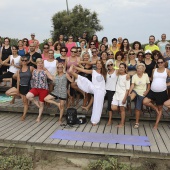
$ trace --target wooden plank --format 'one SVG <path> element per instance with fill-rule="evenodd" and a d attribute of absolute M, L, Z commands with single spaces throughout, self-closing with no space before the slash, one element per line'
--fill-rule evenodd
<path fill-rule="evenodd" d="M 142 121 L 140 122 L 139 131 L 139 135 L 142 136 L 147 136 L 147 134 L 145 132 L 144 126 Z M 146 146 L 142 146 L 142 151 L 146 153 L 146 152 L 148 153 L 152 152 L 151 151 L 149 146 L 144 147 Z"/>
<path fill-rule="evenodd" d="M 142 150 L 141 146 L 137 146 L 133 145 L 134 151 L 134 153 L 138 153 L 142 152 Z M 138 129 L 134 129 L 132 126 L 132 135 L 139 136 L 139 130 Z"/>
<path fill-rule="evenodd" d="M 125 125 L 125 135 L 132 135 L 132 129 L 133 127 L 130 122 L 126 122 Z M 131 145 L 125 145 L 125 152 L 133 152 L 134 150 L 133 146 Z"/>
<path fill-rule="evenodd" d="M 31 123 L 29 122 L 33 120 L 32 119 L 29 115 L 29 119 L 25 121 L 20 121 L 16 123 L 11 127 L 9 127 L 9 128 L 4 130 L 3 133 L 4 134 L 0 136 L 0 140 L 6 140 L 6 138 L 17 131 L 24 126 L 25 126 L 29 123 Z"/>
<path fill-rule="evenodd" d="M 155 139 L 160 152 L 160 154 L 164 154 L 167 155 L 168 151 L 158 131 L 159 130 L 153 129 L 153 124 L 150 124 L 151 129 Z"/>
<path fill-rule="evenodd" d="M 51 117 L 48 117 L 46 116 L 44 121 L 39 121 L 41 122 L 37 123 L 38 125 L 35 129 L 22 138 L 21 138 L 19 142 L 28 142 L 29 138 L 30 139 L 36 134 L 44 127 L 48 124 L 49 120 L 51 120 Z"/>
<path fill-rule="evenodd" d="M 55 119 L 57 118 L 53 117 L 49 117 L 48 119 L 48 123 L 37 132 L 39 133 L 37 133 L 27 141 L 30 143 L 35 143 L 35 141 L 43 135 L 55 122 Z"/>
<path fill-rule="evenodd" d="M 118 131 L 117 133 L 118 129 L 116 126 L 118 125 L 118 122 L 117 121 L 113 121 L 112 126 L 111 133 L 117 135 Z M 117 144 L 108 144 L 108 149 L 109 151 L 116 150 Z"/>
<path fill-rule="evenodd" d="M 103 134 L 105 127 L 107 123 L 107 120 L 102 120 L 101 118 L 100 123 L 100 124 L 97 130 L 97 133 L 102 133 Z M 91 149 L 94 150 L 99 150 L 100 148 L 100 144 L 102 143 L 99 143 L 93 142 L 91 146 Z"/>
<path fill-rule="evenodd" d="M 161 124 L 165 132 L 169 138 L 170 140 L 170 128 L 167 124 L 163 123 L 164 124 Z"/>
<path fill-rule="evenodd" d="M 159 154 L 159 152 L 160 154 L 159 149 L 155 140 L 154 136 L 150 127 L 149 122 L 144 122 L 144 125 L 145 131 L 148 137 L 151 144 L 150 149 L 152 154 Z"/>
<path fill-rule="evenodd" d="M 162 126 L 162 124 L 160 124 L 158 129 L 159 135 L 160 135 L 163 142 L 165 146 L 168 151 L 169 155 L 170 153 L 170 140 L 167 134 L 164 130 Z"/>
<path fill-rule="evenodd" d="M 34 131 L 35 128 L 39 126 L 39 123 L 35 122 L 36 118 L 36 116 L 34 121 L 33 119 L 34 124 L 33 124 L 24 131 L 24 133 L 22 133 L 11 140 L 15 143 L 19 143 L 18 142 L 22 143 L 25 141 L 20 141 L 20 139 L 25 138 L 23 137 L 28 136 L 29 133 L 33 131 Z M 41 123 L 45 121 L 45 120 L 48 118 L 43 116 L 41 120 Z"/>
<path fill-rule="evenodd" d="M 11 116 L 13 115 L 9 113 L 7 114 L 2 113 L 4 114 L 2 114 L 1 112 L 0 117 L 0 122 L 3 122 L 7 119 L 5 118 L 9 118 L 7 117 Z M 13 116 L 15 116 L 14 113 Z M 0 124 L 1 124 L 2 123 L 0 123 Z"/>

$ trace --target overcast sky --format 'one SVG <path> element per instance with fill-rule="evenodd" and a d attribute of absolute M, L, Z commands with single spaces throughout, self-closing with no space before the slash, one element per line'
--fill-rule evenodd
<path fill-rule="evenodd" d="M 156 39 L 160 39 L 162 33 L 167 33 L 167 39 L 170 39 L 170 0 L 83 0 L 68 0 L 69 9 L 72 9 L 75 5 L 80 4 L 84 7 L 97 12 L 102 26 L 103 24 L 104 30 L 96 33 L 100 39 L 104 36 L 108 37 L 110 41 L 113 37 L 117 37 L 121 36 L 124 38 L 128 38 L 130 42 L 137 40 L 143 43 L 147 43 L 149 35 L 155 35 Z M 37 38 L 41 43 L 45 39 L 50 38 L 50 30 L 52 30 L 52 24 L 51 19 L 54 14 L 58 12 L 66 9 L 66 0 L 31 0 L 27 1 L 23 0 L 0 0 L 0 36 L 4 37 L 8 36 L 12 38 L 17 38 L 21 39 L 25 37 L 30 38 L 30 33 L 35 33 Z"/>

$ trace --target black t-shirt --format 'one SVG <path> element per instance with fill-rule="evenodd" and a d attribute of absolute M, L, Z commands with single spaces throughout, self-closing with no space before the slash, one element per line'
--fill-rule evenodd
<path fill-rule="evenodd" d="M 147 73 L 150 78 L 152 76 L 152 72 L 155 67 L 156 64 L 155 61 L 151 60 L 153 61 L 148 65 L 147 66 L 145 62 L 142 62 L 145 64 L 146 68 L 145 72 Z"/>
<path fill-rule="evenodd" d="M 32 58 L 33 62 L 37 62 L 35 61 L 39 58 L 42 58 L 41 54 L 36 52 L 32 55 Z M 37 68 L 37 66 L 31 62 L 27 65 L 32 66 L 35 68 Z M 28 61 L 30 59 L 30 55 L 29 52 L 26 56 L 28 57 Z"/>

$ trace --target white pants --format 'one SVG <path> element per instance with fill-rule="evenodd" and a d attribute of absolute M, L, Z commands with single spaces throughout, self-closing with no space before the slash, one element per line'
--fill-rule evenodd
<path fill-rule="evenodd" d="M 94 99 L 92 112 L 91 121 L 93 124 L 97 124 L 100 120 L 101 114 L 102 114 L 104 98 L 106 91 L 95 87 L 91 81 L 90 81 L 86 78 L 79 75 L 78 76 L 78 77 L 76 81 L 79 88 L 83 91 L 87 93 L 95 94 L 94 95 Z"/>

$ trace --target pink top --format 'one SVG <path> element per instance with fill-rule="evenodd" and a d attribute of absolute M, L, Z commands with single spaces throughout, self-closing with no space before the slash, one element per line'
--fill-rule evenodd
<path fill-rule="evenodd" d="M 71 53 L 71 51 L 70 51 L 72 47 L 76 46 L 76 42 L 71 42 L 73 43 L 66 43 L 66 47 L 68 48 L 68 51 L 66 55 L 68 57 L 70 57 Z"/>
<path fill-rule="evenodd" d="M 41 54 L 43 60 L 46 60 L 50 58 L 45 57 L 44 54 Z"/>

